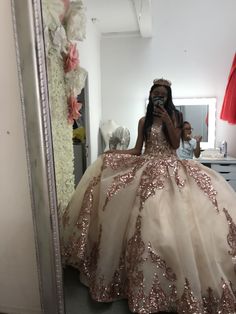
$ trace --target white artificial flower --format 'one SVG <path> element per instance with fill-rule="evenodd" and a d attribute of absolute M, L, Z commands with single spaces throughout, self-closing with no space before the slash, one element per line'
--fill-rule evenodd
<path fill-rule="evenodd" d="M 62 58 L 62 53 L 66 53 L 68 43 L 64 27 L 61 25 L 55 28 L 55 30 L 51 30 L 46 27 L 44 29 L 44 35 L 45 49 L 47 58 L 51 58 L 55 53 L 59 58 Z"/>
<path fill-rule="evenodd" d="M 66 52 L 67 42 L 68 44 L 67 39 L 64 27 L 61 25 L 57 27 L 55 31 L 51 31 L 52 41 L 53 46 L 54 48 L 58 53 L 59 56 L 62 52 Z"/>
<path fill-rule="evenodd" d="M 86 38 L 86 19 L 85 8 L 82 0 L 77 0 L 71 2 L 66 14 L 64 22 L 65 24 L 67 35 L 68 40 L 72 41 L 74 40 L 81 41 Z"/>
<path fill-rule="evenodd" d="M 79 95 L 84 87 L 87 76 L 87 71 L 83 68 L 78 65 L 76 69 L 69 72 L 65 74 L 65 80 L 67 95 L 68 97 L 71 93 L 71 89 L 74 93 L 74 95 Z"/>
<path fill-rule="evenodd" d="M 43 21 L 44 25 L 48 27 L 50 29 L 54 29 L 61 24 L 60 17 L 64 12 L 64 5 L 62 1 L 60 0 L 42 0 L 43 16 Z"/>
<path fill-rule="evenodd" d="M 65 86 L 64 75 L 63 60 L 59 58 L 55 53 L 51 55 L 50 61 L 48 64 L 48 74 L 49 96 L 49 100 L 52 126 L 53 144 L 55 167 L 56 182 L 58 205 L 60 213 L 65 209 L 74 191 L 74 166 L 73 159 L 74 159 L 72 138 L 73 134 L 72 126 L 68 124 L 67 118 L 68 114 L 67 96 Z"/>
<path fill-rule="evenodd" d="M 61 23 L 60 18 L 64 12 L 64 3 L 60 0 L 42 0 L 43 8 L 45 43 L 46 54 L 47 53 L 49 96 L 49 100 L 52 126 L 55 169 L 58 204 L 60 214 L 64 211 L 74 191 L 74 159 L 72 139 L 72 127 L 68 122 L 68 96 L 73 92 L 75 96 L 79 95 L 84 87 L 87 74 L 86 70 L 77 65 L 76 69 L 65 74 L 64 69 L 64 61 L 61 56 L 62 52 L 66 52 L 69 41 L 75 40 L 83 40 L 85 37 L 85 29 L 86 19 L 82 0 L 76 1 L 72 1 L 67 12 L 66 19 Z"/>

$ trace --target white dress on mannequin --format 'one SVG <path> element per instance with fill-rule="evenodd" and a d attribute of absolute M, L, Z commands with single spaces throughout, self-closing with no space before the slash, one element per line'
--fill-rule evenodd
<path fill-rule="evenodd" d="M 117 128 L 116 129 L 113 133 L 109 141 L 109 148 L 111 149 L 120 150 L 124 149 L 124 150 L 128 148 L 130 141 L 130 133 L 128 129 L 128 128 L 121 126 Z"/>
<path fill-rule="evenodd" d="M 105 147 L 104 151 L 109 150 L 109 141 L 111 137 L 113 132 L 119 127 L 115 121 L 110 119 L 111 120 L 107 120 L 101 123 L 100 128 L 103 139 L 105 143 Z"/>

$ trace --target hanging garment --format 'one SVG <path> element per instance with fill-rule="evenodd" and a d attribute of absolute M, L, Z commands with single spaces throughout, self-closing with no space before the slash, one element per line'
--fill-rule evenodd
<path fill-rule="evenodd" d="M 225 93 L 224 99 L 220 116 L 221 119 L 227 121 L 232 124 L 236 124 L 236 54 L 235 54 L 228 81 Z"/>

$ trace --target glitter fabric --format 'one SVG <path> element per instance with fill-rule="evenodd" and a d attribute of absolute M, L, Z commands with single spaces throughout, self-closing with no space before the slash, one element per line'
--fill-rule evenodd
<path fill-rule="evenodd" d="M 83 256 L 85 252 L 85 250 L 88 240 L 89 223 L 90 223 L 91 212 L 93 208 L 93 194 L 94 188 L 98 183 L 100 181 L 100 177 L 96 177 L 98 178 L 95 178 L 91 181 L 89 186 L 85 193 L 84 199 L 82 205 L 81 210 L 79 214 L 78 221 L 76 222 L 76 226 L 80 232 L 80 236 L 78 240 L 79 244 L 79 248 L 80 248 L 77 254 L 79 256 Z"/>
<path fill-rule="evenodd" d="M 108 153 L 104 155 L 103 164 L 103 169 L 105 169 L 109 168 L 113 170 L 119 170 L 119 171 L 123 170 L 127 170 L 128 168 L 132 168 L 136 166 L 136 164 L 140 162 L 140 157 L 138 156 L 126 154 L 122 154 L 116 153 L 117 154 L 112 153 Z"/>
<path fill-rule="evenodd" d="M 229 232 L 227 236 L 227 241 L 231 249 L 231 251 L 229 251 L 229 253 L 232 257 L 232 260 L 235 265 L 236 263 L 236 226 L 232 219 L 232 218 L 226 209 L 224 207 L 223 211 L 225 214 L 229 227 Z"/>
<path fill-rule="evenodd" d="M 178 301 L 178 311 L 179 313 L 194 314 L 203 314 L 204 312 L 203 306 L 201 301 L 197 299 L 191 289 L 188 279 L 186 278 L 185 280 L 184 291 L 181 297 Z"/>
<path fill-rule="evenodd" d="M 175 150 L 171 147 L 169 143 L 166 139 L 162 131 L 162 126 L 155 126 L 151 128 L 150 132 L 149 137 L 145 146 L 145 150 L 144 154 L 147 155 L 151 156 L 152 155 L 160 157 L 165 157 L 176 155 Z"/>
<path fill-rule="evenodd" d="M 204 172 L 198 164 L 192 163 L 185 160 L 183 163 L 190 177 L 192 177 L 200 188 L 204 193 L 211 201 L 215 207 L 215 208 L 219 213 L 218 205 L 216 197 L 217 193 L 215 189 L 212 184 L 211 177 Z"/>
<path fill-rule="evenodd" d="M 100 156 L 86 171 L 61 219 L 63 264 L 72 266 L 80 271 L 81 281 L 88 287 L 91 297 L 98 302 L 111 302 L 125 297 L 131 312 L 148 314 L 162 311 L 195 314 L 236 314 L 236 277 L 234 271 L 236 259 L 236 196 L 223 177 L 193 160 L 183 161 L 178 159 L 175 152 L 165 138 L 161 127 L 153 126 L 150 131 L 149 138 L 146 144 L 144 153 L 140 156 L 118 153 L 110 153 Z"/>
<path fill-rule="evenodd" d="M 235 299 L 233 295 L 229 286 L 222 278 L 222 290 L 223 290 L 221 298 L 217 309 L 217 313 L 220 314 L 236 313 L 235 300 Z"/>
<path fill-rule="evenodd" d="M 169 280 L 170 281 L 176 281 L 177 279 L 176 275 L 172 270 L 171 268 L 167 266 L 166 262 L 157 254 L 154 251 L 151 247 L 151 245 L 149 242 L 148 248 L 150 257 L 152 261 L 156 266 L 158 268 L 160 268 L 164 270 L 163 276 Z"/>
<path fill-rule="evenodd" d="M 126 165 L 126 168 L 130 168 L 129 171 L 122 174 L 120 174 L 114 177 L 112 184 L 107 188 L 105 203 L 103 207 L 103 210 L 105 210 L 107 204 L 112 198 L 115 195 L 122 189 L 123 189 L 129 185 L 135 179 L 136 173 L 144 164 L 146 159 L 142 159 L 138 158 L 132 156 L 132 157 L 129 158 L 130 162 Z M 112 159 L 120 161 L 122 159 L 118 158 L 123 155 L 116 154 L 115 158 Z M 112 156 L 107 156 L 109 157 L 105 157 L 105 162 L 109 164 L 109 160 L 110 160 Z M 121 170 L 122 169 L 124 165 L 122 162 L 121 166 Z M 115 166 L 113 165 L 116 170 L 118 162 Z"/>
<path fill-rule="evenodd" d="M 203 299 L 204 313 L 209 313 L 213 314 L 218 312 L 217 311 L 219 301 L 214 295 L 213 289 L 209 288 L 208 287 L 206 295 L 201 299 Z"/>
<path fill-rule="evenodd" d="M 157 190 L 164 189 L 166 179 L 171 176 L 175 178 L 176 183 L 180 188 L 184 186 L 184 180 L 181 180 L 178 174 L 179 161 L 177 160 L 175 156 L 171 156 L 165 159 L 157 159 L 153 157 L 145 164 L 147 164 L 144 170 L 143 170 L 137 195 L 140 197 L 140 210 L 143 208 L 146 201 L 149 197 L 154 196 Z"/>
<path fill-rule="evenodd" d="M 85 256 L 88 242 L 88 237 L 89 227 L 91 216 L 92 211 L 94 203 L 93 195 L 94 189 L 97 185 L 100 180 L 100 176 L 94 178 L 90 183 L 85 193 L 81 209 L 77 220 L 74 226 L 78 229 L 78 234 L 75 230 L 70 237 L 68 243 L 67 241 L 67 246 L 63 246 L 63 251 L 64 259 L 66 260 L 72 256 L 77 256 L 80 260 Z M 68 223 L 63 225 L 64 227 L 69 224 L 68 213 L 68 208 L 64 214 L 66 218 L 61 218 L 64 220 Z"/>
<path fill-rule="evenodd" d="M 114 170 L 124 171 L 125 169 L 129 169 L 129 170 L 115 176 L 112 183 L 107 190 L 107 195 L 103 209 L 104 210 L 111 199 L 115 195 L 122 189 L 126 187 L 135 179 L 140 168 L 143 168 L 140 182 L 137 194 L 140 198 L 140 211 L 143 207 L 145 202 L 149 197 L 154 195 L 157 190 L 163 189 L 166 178 L 170 176 L 175 177 L 176 184 L 180 187 L 184 187 L 184 180 L 181 179 L 178 173 L 179 165 L 179 161 L 176 156 L 175 151 L 171 147 L 163 135 L 161 126 L 151 128 L 150 137 L 146 144 L 144 155 L 142 157 L 136 156 L 132 156 L 121 154 L 106 154 L 104 158 L 103 169 L 110 168 Z M 161 157 L 165 156 L 165 158 Z"/>

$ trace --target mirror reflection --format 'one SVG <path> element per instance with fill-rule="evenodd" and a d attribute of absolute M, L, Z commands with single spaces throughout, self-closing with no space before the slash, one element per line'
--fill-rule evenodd
<path fill-rule="evenodd" d="M 182 313 L 191 313 L 192 309 L 197 313 L 234 312 L 235 297 L 233 292 L 236 285 L 232 260 L 235 256 L 235 244 L 227 242 L 227 235 L 232 233 L 228 223 L 236 220 L 233 205 L 236 201 L 235 193 L 221 175 L 205 167 L 199 162 L 179 160 L 175 152 L 179 146 L 184 119 L 189 121 L 194 130 L 194 135 L 201 135 L 201 148 L 215 147 L 216 107 L 208 103 L 198 105 L 180 103 L 177 99 L 218 96 L 210 81 L 213 75 L 208 65 L 209 57 L 204 58 L 204 45 L 193 43 L 193 38 L 199 31 L 202 43 L 216 30 L 207 23 L 213 1 L 209 1 L 203 13 L 201 4 L 190 4 L 183 0 L 178 7 L 163 1 L 118 1 L 104 1 L 104 7 L 99 1 L 51 1 L 43 0 L 42 4 L 53 142 L 56 180 L 67 313 L 95 313 L 155 313 L 159 312 Z M 233 18 L 231 5 L 222 7 L 217 3 L 218 16 L 225 12 Z M 122 23 L 118 31 L 114 27 L 116 18 L 123 22 L 128 14 L 129 24 Z M 100 23 L 105 13 L 111 29 L 104 31 L 107 23 Z M 104 9 L 113 5 L 113 14 L 108 14 Z M 143 102 L 148 98 L 147 110 L 143 113 Z M 223 33 L 217 39 L 216 46 L 225 38 Z M 125 8 L 125 16 L 118 16 L 121 8 Z M 184 66 L 187 70 L 183 81 L 181 74 Z M 225 80 L 219 80 L 223 92 Z M 198 73 L 200 80 L 192 80 Z M 201 15 L 201 23 L 195 19 Z M 230 56 L 230 48 L 224 58 Z M 202 75 L 209 70 L 210 76 Z M 217 15 L 214 26 L 218 25 Z M 209 55 L 211 48 L 207 46 Z"/>
<path fill-rule="evenodd" d="M 87 106 L 87 100 L 85 94 L 85 88 L 83 88 L 80 94 L 76 96 L 78 97 L 76 99 L 79 106 L 78 107 L 79 113 L 77 119 L 73 119 L 73 147 L 74 165 L 75 187 L 76 187 L 82 177 L 82 176 L 86 169 L 89 162 L 88 159 L 87 149 L 86 142 L 86 132 L 87 122 L 85 118 L 87 114 L 86 110 L 85 109 Z"/>
<path fill-rule="evenodd" d="M 185 98 L 181 99 L 173 99 L 177 109 L 181 111 L 183 115 L 183 120 L 189 122 L 192 128 L 192 136 L 201 136 L 201 148 L 202 150 L 216 147 L 215 140 L 216 118 L 216 98 Z"/>
<path fill-rule="evenodd" d="M 192 132 L 193 130 L 195 134 L 202 134 L 202 141 L 207 142 L 208 140 L 208 126 L 207 128 L 208 120 L 208 107 L 207 105 L 199 106 L 194 106 L 188 105 L 190 106 L 183 106 L 177 107 L 183 114 L 184 120 L 189 121 L 193 121 L 192 124 Z"/>

